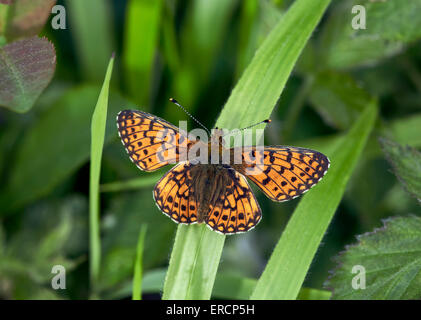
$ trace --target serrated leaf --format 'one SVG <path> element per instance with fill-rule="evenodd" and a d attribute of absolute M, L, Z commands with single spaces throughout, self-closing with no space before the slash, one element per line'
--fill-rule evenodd
<path fill-rule="evenodd" d="M 57 0 L 17 0 L 12 3 L 9 1 L 11 5 L 8 9 L 7 25 L 6 30 L 6 37 L 9 41 L 19 38 L 36 36 L 41 31 L 51 13 L 51 9 L 55 4 Z"/>
<path fill-rule="evenodd" d="M 361 65 L 372 64 L 383 58 L 391 56 L 400 52 L 406 43 L 412 42 L 421 37 L 421 19 L 418 13 L 421 9 L 421 3 L 419 0 L 413 1 L 401 1 L 397 0 L 379 1 L 374 2 L 370 0 L 352 0 L 348 1 L 343 1 L 336 7 L 324 29 L 323 36 L 324 41 L 321 47 L 325 50 L 321 57 L 325 57 L 327 66 L 334 68 L 347 68 Z M 352 21 L 357 14 L 352 12 L 352 8 L 356 5 L 361 5 L 365 8 L 366 18 L 366 29 L 353 30 Z"/>
<path fill-rule="evenodd" d="M 414 148 L 407 146 L 405 147 L 397 143 L 387 139 L 380 139 L 380 143 L 388 161 L 392 165 L 394 173 L 407 191 L 412 195 L 417 198 L 421 204 L 421 153 Z"/>
<path fill-rule="evenodd" d="M 20 113 L 27 112 L 33 105 L 39 96 L 52 79 L 55 70 L 56 62 L 56 57 L 54 47 L 46 38 L 33 37 L 33 38 L 21 40 L 6 45 L 0 48 L 0 105 Z"/>
<path fill-rule="evenodd" d="M 358 244 L 346 247 L 345 251 L 336 258 L 338 265 L 325 285 L 333 290 L 332 299 L 389 299 L 421 299 L 421 218 L 414 216 L 392 218 L 384 221 L 383 227 L 357 237 Z M 365 289 L 353 289 L 353 278 L 355 287 L 364 286 L 364 282 L 359 277 L 358 282 L 354 277 L 362 276 L 360 272 L 352 273 L 354 266 L 362 266 L 365 271 Z"/>

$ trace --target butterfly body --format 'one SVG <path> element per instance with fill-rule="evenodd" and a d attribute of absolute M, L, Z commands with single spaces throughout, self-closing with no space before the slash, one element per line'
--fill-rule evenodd
<path fill-rule="evenodd" d="M 153 197 L 159 209 L 177 223 L 187 224 L 204 223 L 213 230 L 223 234 L 232 234 L 245 232 L 255 227 L 261 219 L 261 209 L 247 181 L 246 176 L 252 181 L 273 201 L 287 201 L 305 193 L 323 177 L 330 165 L 327 157 L 316 151 L 304 148 L 280 146 L 257 147 L 253 146 L 230 148 L 225 147 L 222 129 L 215 129 L 208 143 L 198 140 L 185 134 L 169 122 L 146 112 L 131 110 L 124 110 L 117 115 L 117 124 L 120 137 L 131 159 L 140 170 L 152 171 L 172 163 L 178 163 L 158 181 L 153 191 Z"/>

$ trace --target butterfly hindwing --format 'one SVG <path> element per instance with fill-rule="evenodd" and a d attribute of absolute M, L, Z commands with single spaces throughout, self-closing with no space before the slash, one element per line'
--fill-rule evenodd
<path fill-rule="evenodd" d="M 248 231 L 257 225 L 261 218 L 261 210 L 250 187 L 245 177 L 232 168 L 228 167 L 220 170 L 219 174 L 224 176 L 221 182 L 224 186 L 214 198 L 214 201 L 209 204 L 209 212 L 207 216 L 206 223 L 211 229 L 224 234 L 234 234 Z"/>
<path fill-rule="evenodd" d="M 170 217 L 174 221 L 179 223 L 190 224 L 197 222 L 197 212 L 198 206 L 191 187 L 192 183 L 191 168 L 193 165 L 188 162 L 184 162 L 178 164 L 166 173 L 157 183 L 153 191 L 155 201 L 160 210 Z"/>
<path fill-rule="evenodd" d="M 259 187 L 271 200 L 278 201 L 286 201 L 295 198 L 309 190 L 312 187 L 324 176 L 330 164 L 328 158 L 323 154 L 313 150 L 295 147 L 273 146 L 266 146 L 261 149 L 254 147 L 249 147 L 243 148 L 242 154 L 243 164 L 234 166 L 237 170 L 245 175 Z"/>

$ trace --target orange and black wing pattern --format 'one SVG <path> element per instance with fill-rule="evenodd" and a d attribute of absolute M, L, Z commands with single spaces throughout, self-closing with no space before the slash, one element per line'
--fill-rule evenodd
<path fill-rule="evenodd" d="M 223 175 L 222 183 L 224 187 L 219 187 L 219 191 L 216 195 L 214 200 L 209 205 L 209 211 L 205 223 L 213 230 L 223 234 L 232 234 L 245 232 L 255 227 L 261 218 L 261 210 L 250 187 L 245 177 L 231 168 L 225 168 L 219 173 Z"/>
<path fill-rule="evenodd" d="M 117 116 L 117 122 L 118 132 L 122 142 L 130 158 L 136 165 L 140 169 L 146 171 L 154 171 L 170 163 L 176 163 L 180 161 L 180 157 L 187 156 L 187 149 L 196 142 L 187 139 L 187 135 L 180 132 L 177 127 L 166 121 L 149 113 L 135 110 L 123 110 Z"/>
<path fill-rule="evenodd" d="M 271 200 L 278 201 L 285 201 L 296 198 L 304 193 L 319 182 L 325 174 L 330 164 L 328 158 L 323 154 L 313 150 L 295 147 L 275 146 L 266 146 L 261 149 L 254 147 L 247 147 L 242 150 L 242 164 L 234 166 L 236 170 L 245 175 L 259 187 Z"/>
<path fill-rule="evenodd" d="M 191 168 L 193 165 L 188 162 L 184 162 L 177 165 L 167 172 L 157 183 L 153 191 L 153 195 L 158 208 L 177 223 L 190 224 L 197 222 L 197 215 L 198 205 L 194 196 L 192 186 Z"/>

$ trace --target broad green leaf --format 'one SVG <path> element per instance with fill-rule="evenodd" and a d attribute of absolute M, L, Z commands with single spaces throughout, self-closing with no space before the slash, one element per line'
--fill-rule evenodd
<path fill-rule="evenodd" d="M 5 35 L 9 42 L 18 38 L 29 37 L 33 37 L 40 33 L 51 13 L 51 9 L 55 4 L 57 0 L 17 0 L 7 8 L 7 16 L 0 24 L 0 35 L 2 32 L 3 27 Z M 1 26 L 4 22 L 4 26 Z"/>
<path fill-rule="evenodd" d="M 411 147 L 407 146 L 405 147 L 393 141 L 384 138 L 379 140 L 388 161 L 392 165 L 394 173 L 407 191 L 412 195 L 417 198 L 421 205 L 421 153 Z"/>
<path fill-rule="evenodd" d="M 107 65 L 109 58 L 114 51 L 113 36 L 113 26 L 110 9 L 110 2 L 99 0 L 66 0 L 65 5 L 68 13 L 70 29 L 73 37 L 80 66 L 80 73 L 87 79 L 93 81 L 102 82 L 103 78 L 103 72 Z"/>
<path fill-rule="evenodd" d="M 99 197 L 100 193 L 99 188 L 102 156 L 105 139 L 108 109 L 109 92 L 109 88 L 114 62 L 114 54 L 109 63 L 106 73 L 103 85 L 101 90 L 92 116 L 91 127 L 91 142 L 90 165 L 89 204 L 90 236 L 90 276 L 91 284 L 94 290 L 99 275 L 101 252 L 100 229 L 100 216 Z"/>
<path fill-rule="evenodd" d="M 203 225 L 179 225 L 172 250 L 169 267 L 166 277 L 162 299 L 166 300 L 185 299 L 209 299 L 210 297 L 224 243 L 225 236 L 209 230 Z"/>
<path fill-rule="evenodd" d="M 45 38 L 32 37 L 34 38 L 20 40 L 6 45 L 0 48 L 0 105 L 10 109 L 13 111 L 21 113 L 27 112 L 33 105 L 41 93 L 47 86 L 51 80 L 55 71 L 56 61 L 54 46 Z"/>
<path fill-rule="evenodd" d="M 356 84 L 355 80 L 350 75 L 343 73 L 330 71 L 328 72 L 321 72 L 316 75 L 309 94 L 309 99 L 313 106 L 327 123 L 332 126 L 339 129 L 348 129 L 358 117 L 372 97 Z"/>
<path fill-rule="evenodd" d="M 299 0 L 294 3 L 268 36 L 259 49 L 234 89 L 217 122 L 218 127 L 229 128 L 243 127 L 255 123 L 256 119 L 263 119 L 268 118 L 287 80 L 298 57 L 329 3 L 328 0 L 321 1 Z M 178 228 L 164 287 L 163 299 L 210 299 L 212 289 L 223 246 L 225 237 L 215 232 L 211 231 L 204 225 L 180 226 Z"/>
<path fill-rule="evenodd" d="M 390 218 L 385 220 L 383 227 L 357 237 L 359 243 L 346 247 L 345 251 L 336 257 L 337 267 L 331 272 L 331 276 L 325 285 L 333 290 L 332 299 L 383 300 L 413 299 L 420 300 L 421 296 L 421 218 L 414 216 Z M 365 289 L 358 289 L 362 285 Z"/>
<path fill-rule="evenodd" d="M 337 5 L 324 29 L 322 47 L 324 52 L 319 56 L 326 61 L 326 65 L 332 68 L 347 68 L 362 65 L 366 65 L 375 63 L 383 58 L 388 57 L 400 52 L 405 44 L 416 40 L 421 37 L 421 18 L 417 14 L 421 9 L 421 3 L 419 0 L 413 1 L 401 1 L 397 0 L 379 1 L 374 2 L 369 0 L 347 0 L 341 2 Z M 357 13 L 352 13 L 352 8 L 356 5 L 360 5 L 365 8 L 366 24 L 366 29 L 354 30 L 352 26 L 352 19 L 358 20 Z"/>
<path fill-rule="evenodd" d="M 148 106 L 152 79 L 152 73 L 159 33 L 159 29 L 161 18 L 161 11 L 163 0 L 130 0 L 127 5 L 126 14 L 124 49 L 123 61 L 126 72 L 126 84 L 132 97 L 134 97 L 136 102 L 143 106 Z"/>
<path fill-rule="evenodd" d="M 9 180 L 3 185 L 3 189 L 0 195 L 0 212 L 11 214 L 11 210 L 21 207 L 29 202 L 46 195 L 89 160 L 90 146 L 88 142 L 90 138 L 90 122 L 100 89 L 96 86 L 87 85 L 69 89 L 57 102 L 41 115 L 38 121 L 28 129 L 20 143 L 19 149 L 15 150 L 16 154 L 14 162 L 10 164 L 11 175 Z M 109 100 L 110 110 L 107 125 L 105 144 L 117 138 L 115 123 L 115 116 L 124 106 L 129 108 L 134 106 L 117 94 L 112 93 Z"/>
<path fill-rule="evenodd" d="M 262 274 L 251 297 L 253 299 L 296 299 L 314 256 L 339 204 L 344 193 L 349 179 L 365 145 L 369 135 L 373 128 L 377 113 L 377 106 L 376 102 L 371 102 L 354 125 L 333 152 L 327 152 L 331 162 L 331 166 L 323 180 L 313 189 L 305 195 L 298 205 L 289 221 Z"/>
<path fill-rule="evenodd" d="M 132 292 L 132 300 L 141 300 L 142 284 L 143 264 L 143 260 L 144 242 L 146 231 L 146 225 L 142 225 L 142 226 L 139 233 L 139 237 L 136 250 L 136 259 L 134 265 L 133 291 Z"/>

